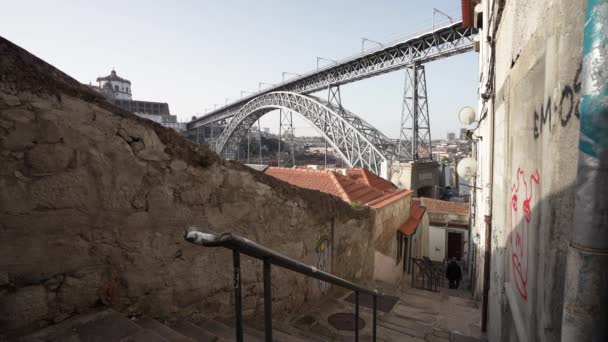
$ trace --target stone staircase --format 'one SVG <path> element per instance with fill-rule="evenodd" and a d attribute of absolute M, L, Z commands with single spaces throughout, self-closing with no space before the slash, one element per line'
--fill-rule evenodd
<path fill-rule="evenodd" d="M 102 309 L 100 311 L 75 317 L 63 322 L 43 329 L 21 339 L 26 342 L 55 341 L 85 342 L 145 342 L 160 342 L 171 341 L 184 342 L 235 341 L 234 320 L 224 320 L 180 321 L 164 323 L 149 317 L 129 318 L 111 309 Z M 378 312 L 377 341 L 431 342 L 480 341 L 477 329 L 474 325 L 474 317 L 478 311 L 474 302 L 464 298 L 456 297 L 444 292 L 440 293 L 408 288 L 409 289 L 391 291 L 390 295 L 396 296 L 397 300 L 387 309 Z M 349 292 L 339 295 L 327 296 L 320 304 L 316 304 L 300 313 L 283 320 L 273 319 L 273 340 L 291 342 L 316 341 L 354 341 L 354 332 L 349 324 L 338 326 L 330 323 L 330 316 L 338 313 L 343 315 L 353 313 L 355 307 L 348 300 Z M 264 341 L 263 321 L 252 318 L 244 318 L 244 341 Z M 372 310 L 364 305 L 360 305 L 360 317 L 364 323 L 359 333 L 360 341 L 372 341 Z"/>

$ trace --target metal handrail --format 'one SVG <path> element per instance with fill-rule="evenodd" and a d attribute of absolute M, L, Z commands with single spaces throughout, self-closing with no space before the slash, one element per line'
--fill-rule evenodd
<path fill-rule="evenodd" d="M 184 238 L 189 242 L 207 247 L 224 247 L 233 250 L 233 258 L 235 299 L 236 341 L 243 342 L 241 290 L 240 278 L 240 253 L 263 260 L 264 286 L 264 311 L 265 341 L 272 341 L 272 331 L 271 308 L 272 303 L 271 288 L 271 265 L 273 264 L 316 279 L 351 290 L 355 292 L 355 341 L 358 341 L 359 329 L 358 323 L 359 319 L 359 293 L 365 293 L 373 296 L 373 322 L 372 333 L 373 341 L 376 341 L 377 309 L 377 297 L 382 295 L 381 291 L 368 289 L 326 272 L 319 270 L 315 267 L 301 262 L 286 256 L 248 239 L 233 233 L 219 233 L 190 226 L 185 233 Z"/>
<path fill-rule="evenodd" d="M 417 288 L 415 282 L 416 265 L 423 277 L 422 282 L 422 287 L 432 291 L 437 291 L 437 287 L 441 281 L 443 277 L 442 272 L 435 268 L 435 266 L 431 263 L 430 265 L 425 259 L 421 259 L 413 258 L 412 260 L 414 265 L 412 275 L 412 286 Z M 427 286 L 425 286 L 425 276 L 428 277 L 427 282 Z"/>

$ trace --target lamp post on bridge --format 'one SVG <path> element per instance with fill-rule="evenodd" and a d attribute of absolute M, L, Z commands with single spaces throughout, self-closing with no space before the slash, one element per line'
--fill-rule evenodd
<path fill-rule="evenodd" d="M 362 48 L 362 54 L 364 53 L 365 49 L 364 50 L 365 42 L 369 42 L 374 43 L 381 47 L 385 46 L 381 43 L 364 37 L 361 38 L 362 40 L 361 44 Z"/>
<path fill-rule="evenodd" d="M 435 8 L 433 8 L 432 26 L 432 30 L 434 33 L 435 29 L 434 27 L 435 19 L 435 14 L 438 13 L 439 13 L 446 17 L 450 20 L 450 23 L 452 23 L 454 22 L 453 18 L 448 15 L 445 13 Z"/>
<path fill-rule="evenodd" d="M 263 82 L 259 82 L 258 92 L 262 91 L 261 90 L 261 86 L 264 85 L 277 86 L 276 84 L 272 84 Z"/>
<path fill-rule="evenodd" d="M 282 83 L 286 82 L 285 81 L 285 75 L 287 74 L 294 75 L 300 77 L 303 75 L 289 72 L 282 72 Z"/>
<path fill-rule="evenodd" d="M 338 63 L 337 61 L 330 59 L 322 57 L 318 57 L 317 55 L 317 71 L 319 68 L 319 62 L 320 60 L 324 60 L 327 61 L 332 62 L 337 65 Z"/>
<path fill-rule="evenodd" d="M 255 93 L 254 91 L 250 91 L 242 90 L 241 93 L 241 99 L 243 98 L 243 94 L 245 93 L 249 93 L 253 94 Z"/>

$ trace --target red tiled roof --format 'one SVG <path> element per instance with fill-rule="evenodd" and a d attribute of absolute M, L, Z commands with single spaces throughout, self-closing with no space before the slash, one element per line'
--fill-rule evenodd
<path fill-rule="evenodd" d="M 317 190 L 337 196 L 350 203 L 356 202 L 361 203 L 367 203 L 377 198 L 384 196 L 385 193 L 375 188 L 362 184 L 356 182 L 331 170 L 320 170 L 297 168 L 267 167 L 265 173 L 289 183 L 300 187 Z"/>
<path fill-rule="evenodd" d="M 321 165 L 303 165 L 295 167 L 298 169 L 305 169 L 326 170 L 330 170 L 335 171 L 340 174 L 344 173 L 337 170 L 346 170 L 346 176 L 355 182 L 370 186 L 384 192 L 393 192 L 398 190 L 398 187 L 389 181 L 382 178 L 374 174 L 368 170 L 363 168 L 326 168 Z"/>
<path fill-rule="evenodd" d="M 399 228 L 400 231 L 408 236 L 413 234 L 416 230 L 424 214 L 426 209 L 420 206 L 416 201 L 412 201 L 411 205 L 410 216 L 407 221 L 402 224 Z"/>
<path fill-rule="evenodd" d="M 374 208 L 378 208 L 383 207 L 397 200 L 409 195 L 415 191 L 411 190 L 404 189 L 394 192 L 390 192 L 385 195 L 367 203 L 367 205 Z"/>
<path fill-rule="evenodd" d="M 366 185 L 371 186 L 379 190 L 386 192 L 391 192 L 399 190 L 394 184 L 389 181 L 382 178 L 370 172 L 369 170 L 361 168 L 348 168 L 346 172 L 349 177 L 355 181 Z"/>
<path fill-rule="evenodd" d="M 457 214 L 464 215 L 469 214 L 469 203 L 457 202 L 446 201 L 440 200 L 424 197 L 416 198 L 415 197 L 414 201 L 419 202 L 423 202 L 423 206 L 431 213 L 438 213 Z"/>

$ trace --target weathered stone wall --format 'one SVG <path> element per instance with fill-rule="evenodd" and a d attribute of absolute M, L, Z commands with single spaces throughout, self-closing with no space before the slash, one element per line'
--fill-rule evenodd
<path fill-rule="evenodd" d="M 281 253 L 354 281 L 371 280 L 373 273 L 372 217 L 368 208 L 355 210 L 336 197 L 292 186 L 238 164 L 223 162 L 204 147 L 192 144 L 172 131 L 114 107 L 94 92 L 23 50 L 0 38 L 0 217 L 0 330 L 28 329 L 59 321 L 98 305 L 109 305 L 125 312 L 146 314 L 161 318 L 232 315 L 232 267 L 230 250 L 198 247 L 183 241 L 184 228 L 190 224 L 221 232 L 231 231 L 275 249 Z M 274 267 L 273 274 L 273 308 L 276 314 L 295 310 L 304 302 L 319 298 L 324 289 L 317 281 Z M 242 276 L 245 315 L 261 311 L 261 261 L 242 257 Z"/>
<path fill-rule="evenodd" d="M 573 224 L 574 196 L 573 189 L 576 173 L 579 120 L 578 113 L 581 85 L 582 34 L 586 1 L 550 0 L 528 1 L 516 0 L 512 1 L 484 1 L 486 28 L 482 33 L 480 93 L 485 91 L 489 75 L 495 74 L 494 100 L 480 103 L 480 117 L 488 114 L 476 134 L 484 138 L 479 143 L 479 161 L 481 173 L 476 186 L 485 190 L 478 192 L 475 231 L 484 237 L 483 215 L 487 213 L 487 204 L 492 203 L 492 249 L 489 312 L 489 341 L 512 341 L 517 339 L 529 341 L 560 341 L 567 246 Z M 491 47 L 486 36 L 492 33 L 498 17 L 500 22 L 495 33 L 495 60 L 491 58 Z M 492 188 L 492 198 L 488 197 L 487 186 L 490 181 L 489 156 L 494 156 Z M 501 14 L 498 10 L 500 2 L 505 4 Z M 479 253 L 486 249 L 482 241 Z M 491 14 L 493 23 L 486 25 Z M 494 145 L 490 145 L 494 133 Z"/>

